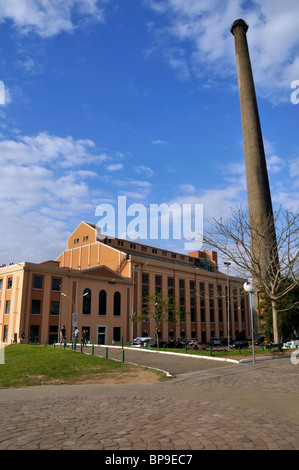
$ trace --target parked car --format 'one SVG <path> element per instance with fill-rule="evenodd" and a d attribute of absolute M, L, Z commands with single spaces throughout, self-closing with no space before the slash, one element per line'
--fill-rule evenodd
<path fill-rule="evenodd" d="M 196 340 L 189 340 L 188 344 L 192 346 L 197 345 L 198 345 L 198 341 Z"/>
<path fill-rule="evenodd" d="M 213 337 L 209 340 L 211 341 L 207 344 L 210 346 L 218 346 L 222 345 L 221 341 L 219 337 Z"/>
<path fill-rule="evenodd" d="M 290 349 L 294 349 L 299 347 L 299 340 L 290 340 L 292 341 L 288 341 L 284 343 L 283 344 L 283 348 Z"/>
<path fill-rule="evenodd" d="M 133 340 L 133 346 L 151 346 L 151 342 L 152 338 L 150 337 L 138 337 Z"/>
<path fill-rule="evenodd" d="M 248 348 L 248 341 L 246 340 L 235 340 L 237 341 L 233 341 L 233 344 L 232 342 L 231 347 L 243 349 L 241 348 Z"/>
<path fill-rule="evenodd" d="M 175 346 L 175 341 L 173 340 L 168 340 L 166 343 L 166 348 L 174 348 Z"/>

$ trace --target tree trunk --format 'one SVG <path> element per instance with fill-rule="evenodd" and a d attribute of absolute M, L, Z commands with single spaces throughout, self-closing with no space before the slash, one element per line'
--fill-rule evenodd
<path fill-rule="evenodd" d="M 278 319 L 277 301 L 273 300 L 271 301 L 272 309 L 273 326 L 273 330 L 274 342 L 275 344 L 279 343 L 279 336 Z"/>

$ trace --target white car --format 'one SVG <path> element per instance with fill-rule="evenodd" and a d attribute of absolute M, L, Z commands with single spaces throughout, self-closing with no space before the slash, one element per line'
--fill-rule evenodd
<path fill-rule="evenodd" d="M 151 346 L 151 342 L 152 338 L 150 337 L 138 337 L 133 340 L 133 346 Z"/>
<path fill-rule="evenodd" d="M 190 345 L 198 345 L 198 341 L 196 340 L 191 340 L 187 343 Z"/>
<path fill-rule="evenodd" d="M 292 340 L 294 341 L 290 341 L 283 344 L 283 348 L 290 349 L 294 349 L 299 347 L 299 340 Z"/>

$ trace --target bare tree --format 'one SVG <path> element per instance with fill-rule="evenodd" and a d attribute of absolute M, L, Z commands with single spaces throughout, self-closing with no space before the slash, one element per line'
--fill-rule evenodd
<path fill-rule="evenodd" d="M 278 317 L 277 301 L 284 297 L 298 285 L 299 279 L 299 240 L 298 211 L 280 209 L 274 216 L 274 226 L 272 217 L 262 223 L 255 223 L 254 219 L 248 217 L 248 212 L 239 207 L 231 210 L 231 216 L 225 220 L 212 220 L 209 227 L 205 232 L 203 239 L 206 244 L 216 249 L 232 262 L 232 267 L 243 277 L 252 279 L 258 295 L 263 295 L 271 301 L 273 321 L 273 334 L 275 343 L 279 342 Z M 275 229 L 276 237 L 271 236 Z M 254 244 L 255 250 L 251 249 Z M 286 278 L 289 282 L 285 283 Z"/>

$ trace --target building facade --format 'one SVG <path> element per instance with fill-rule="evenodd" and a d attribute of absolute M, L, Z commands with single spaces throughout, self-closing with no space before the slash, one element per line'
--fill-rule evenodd
<path fill-rule="evenodd" d="M 250 337 L 250 329 L 248 301 L 243 289 L 244 280 L 219 272 L 217 264 L 217 253 L 204 251 L 190 253 L 186 255 L 122 239 L 102 237 L 94 225 L 82 222 L 69 237 L 66 248 L 56 260 L 37 264 L 27 262 L 0 268 L 0 336 L 2 343 L 18 342 L 23 332 L 26 342 L 51 343 L 58 340 L 60 328 L 65 324 L 68 340 L 72 340 L 73 322 L 76 316 L 79 332 L 85 331 L 90 342 L 96 344 L 127 343 L 137 336 L 150 336 L 155 339 L 155 322 L 150 314 L 140 321 L 136 321 L 144 306 L 147 297 L 155 295 L 175 299 L 181 312 L 179 322 L 170 317 L 161 324 L 158 334 L 161 340 L 176 339 L 195 339 L 204 344 L 214 337 L 227 338 L 229 329 L 229 337 L 234 339 Z"/>

